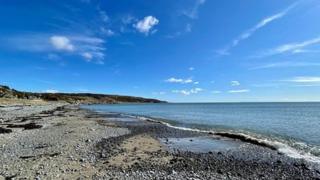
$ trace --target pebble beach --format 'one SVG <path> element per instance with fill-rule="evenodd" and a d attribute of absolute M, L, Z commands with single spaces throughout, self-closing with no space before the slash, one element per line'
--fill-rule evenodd
<path fill-rule="evenodd" d="M 130 179 L 320 179 L 320 168 L 319 164 L 308 162 L 304 160 L 291 158 L 270 148 L 226 138 L 212 139 L 210 134 L 171 128 L 161 123 L 132 118 L 125 118 L 118 114 L 102 114 L 83 109 L 78 106 L 59 103 L 50 103 L 43 105 L 19 106 L 1 106 L 0 111 L 0 179 Z M 233 143 L 231 148 L 211 148 L 207 146 L 193 148 L 199 140 L 214 143 L 214 141 Z"/>

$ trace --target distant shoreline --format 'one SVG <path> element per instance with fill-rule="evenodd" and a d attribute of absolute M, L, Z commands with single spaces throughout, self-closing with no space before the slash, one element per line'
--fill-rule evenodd
<path fill-rule="evenodd" d="M 8 100 L 12 99 L 12 101 L 21 101 L 36 100 L 49 101 L 60 102 L 58 101 L 66 102 L 72 104 L 101 104 L 124 103 L 165 103 L 167 102 L 154 99 L 146 98 L 129 96 L 113 95 L 104 94 L 82 93 L 38 93 L 18 91 L 7 86 L 0 85 L 0 105 L 3 98 Z"/>

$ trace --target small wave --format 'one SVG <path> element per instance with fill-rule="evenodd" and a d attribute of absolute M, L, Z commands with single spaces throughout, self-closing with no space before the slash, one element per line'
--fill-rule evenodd
<path fill-rule="evenodd" d="M 320 149 L 317 147 L 310 147 L 304 143 L 300 142 L 286 143 L 279 140 L 272 139 L 264 137 L 258 137 L 254 135 L 251 135 L 243 133 L 228 131 L 222 131 L 216 132 L 212 130 L 207 130 L 177 126 L 167 122 L 163 119 L 155 118 L 145 116 L 133 115 L 135 114 L 115 113 L 123 117 L 134 118 L 144 121 L 159 123 L 167 126 L 168 127 L 181 130 L 197 132 L 206 133 L 217 136 L 235 139 L 245 142 L 265 147 L 275 150 L 290 157 L 298 159 L 303 159 L 310 162 L 319 163 L 320 165 L 320 157 L 317 156 L 318 153 L 320 156 Z M 99 113 L 107 113 L 104 111 L 99 111 Z M 291 146 L 288 144 L 292 144 Z"/>
<path fill-rule="evenodd" d="M 261 146 L 266 147 L 270 149 L 275 150 L 292 158 L 299 159 L 303 159 L 307 161 L 316 163 L 320 163 L 320 157 L 318 157 L 308 152 L 301 151 L 297 149 L 292 147 L 289 145 L 282 142 L 265 138 L 258 138 L 248 134 L 233 132 L 217 132 L 210 130 L 205 130 L 194 128 L 175 126 L 169 123 L 162 120 L 152 118 L 143 116 L 133 116 L 140 120 L 154 122 L 162 124 L 172 128 L 189 131 L 206 133 L 214 135 L 228 138 L 235 139 L 245 142 Z M 305 144 L 301 142 L 295 144 L 303 144 L 305 147 Z"/>
<path fill-rule="evenodd" d="M 229 138 L 241 140 L 241 141 L 246 142 L 257 145 L 269 148 L 273 150 L 277 150 L 277 147 L 269 143 L 264 141 L 265 140 L 259 140 L 261 139 L 254 138 L 245 134 L 237 133 L 221 132 L 216 132 L 218 133 L 213 133 L 216 135 Z"/>

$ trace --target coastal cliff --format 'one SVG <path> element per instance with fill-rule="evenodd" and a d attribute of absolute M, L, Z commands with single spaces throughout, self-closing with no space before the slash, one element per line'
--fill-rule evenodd
<path fill-rule="evenodd" d="M 38 93 L 18 91 L 7 86 L 4 86 L 0 85 L 0 98 L 6 99 L 19 100 L 32 100 L 55 101 L 62 101 L 73 104 L 101 104 L 124 103 L 164 103 L 164 101 L 156 100 L 158 99 L 153 99 L 138 97 L 127 96 L 113 95 L 100 94 L 84 93 Z"/>

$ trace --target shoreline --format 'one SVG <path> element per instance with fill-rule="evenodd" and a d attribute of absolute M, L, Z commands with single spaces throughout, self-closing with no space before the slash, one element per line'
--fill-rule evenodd
<path fill-rule="evenodd" d="M 290 158 L 274 150 L 247 142 L 243 142 L 231 149 L 203 152 L 184 151 L 181 147 L 175 149 L 173 140 L 184 140 L 183 148 L 191 147 L 199 141 L 199 137 L 207 137 L 211 134 L 206 133 L 186 131 L 172 128 L 160 123 L 139 120 L 134 118 L 124 119 L 114 114 L 103 115 L 92 111 L 81 109 L 77 106 L 68 106 L 63 105 L 44 110 L 40 109 L 31 114 L 24 116 L 13 115 L 1 123 L 0 127 L 13 130 L 9 133 L 0 133 L 0 161 L 4 163 L 0 164 L 0 178 L 21 178 L 60 179 L 64 178 L 103 179 L 113 178 L 124 179 L 148 179 L 152 178 L 185 179 L 197 178 L 202 179 L 214 178 L 219 179 L 287 179 L 292 178 L 313 179 L 320 178 L 320 169 L 318 165 L 299 159 Z M 40 125 L 26 130 L 25 124 Z M 29 108 L 40 108 L 35 105 Z"/>
<path fill-rule="evenodd" d="M 155 118 L 148 116 L 144 116 L 133 114 L 128 114 L 116 112 L 110 112 L 96 111 L 96 113 L 103 115 L 108 114 L 118 114 L 119 116 L 123 116 L 123 118 L 128 117 L 136 119 L 143 121 L 158 123 L 162 124 L 171 128 L 186 131 L 191 131 L 195 132 L 208 134 L 215 137 L 216 139 L 223 138 L 228 138 L 233 140 L 237 140 L 255 145 L 260 146 L 274 150 L 284 154 L 292 158 L 298 159 L 302 159 L 308 161 L 312 163 L 316 163 L 320 164 L 320 158 L 318 155 L 312 154 L 311 149 L 307 150 L 298 149 L 291 146 L 286 142 L 280 139 L 271 139 L 266 137 L 260 136 L 255 135 L 242 132 L 236 132 L 228 130 L 220 130 L 218 131 L 205 129 L 201 129 L 194 127 L 185 127 L 174 125 L 174 121 L 160 118 Z M 295 144 L 304 144 L 305 146 L 309 146 L 303 142 L 296 141 Z M 85 109 L 91 110 L 94 112 L 94 110 L 86 108 L 82 108 Z"/>

